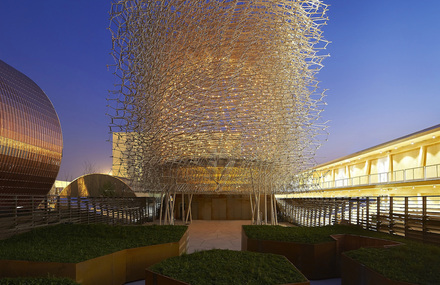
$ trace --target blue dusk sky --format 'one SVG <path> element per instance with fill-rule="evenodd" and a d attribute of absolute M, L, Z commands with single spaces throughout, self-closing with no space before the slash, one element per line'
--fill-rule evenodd
<path fill-rule="evenodd" d="M 316 157 L 317 163 L 323 163 L 432 126 L 440 123 L 440 0 L 434 0 L 333 0 L 329 0 L 328 25 L 324 27 L 324 37 L 331 42 L 325 53 L 331 54 L 324 62 L 325 66 L 317 76 L 321 89 L 328 89 L 323 119 L 328 121 L 329 138 L 318 151 Z M 63 158 L 58 180 L 73 179 L 83 174 L 87 165 L 92 165 L 97 172 L 108 173 L 111 168 L 111 148 L 106 103 L 106 98 L 116 80 L 109 65 L 113 64 L 111 53 L 111 36 L 108 30 L 111 0 L 0 0 L 0 59 L 27 75 L 41 87 L 53 103 L 61 122 L 64 142 Z"/>

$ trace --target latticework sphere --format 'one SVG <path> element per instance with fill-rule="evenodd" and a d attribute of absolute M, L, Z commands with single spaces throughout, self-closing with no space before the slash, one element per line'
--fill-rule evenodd
<path fill-rule="evenodd" d="M 129 176 L 146 191 L 166 191 L 250 192 L 259 187 L 269 188 L 272 193 L 290 189 L 295 182 L 295 176 L 311 166 L 315 150 L 320 145 L 315 135 L 322 134 L 323 127 L 319 122 L 323 94 L 317 92 L 316 72 L 321 68 L 322 55 L 317 52 L 326 46 L 320 28 L 325 22 L 326 5 L 317 0 L 295 1 L 127 1 L 114 2 L 112 9 L 113 54 L 116 60 L 117 90 L 109 99 L 113 108 L 111 130 L 114 134 L 114 146 L 120 160 L 120 175 Z"/>

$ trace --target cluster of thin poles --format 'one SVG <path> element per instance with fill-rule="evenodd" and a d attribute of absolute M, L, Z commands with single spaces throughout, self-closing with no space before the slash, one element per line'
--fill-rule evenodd
<path fill-rule="evenodd" d="M 314 154 L 320 143 L 319 135 L 325 134 L 325 125 L 320 116 L 324 103 L 324 92 L 319 90 L 315 76 L 322 67 L 322 61 L 326 56 L 319 53 L 329 43 L 323 38 L 321 27 L 326 24 L 327 6 L 318 0 L 252 1 L 222 0 L 161 1 L 141 0 L 121 0 L 112 4 L 110 30 L 112 34 L 113 54 L 115 61 L 116 89 L 109 95 L 110 119 L 110 130 L 113 134 L 114 161 L 119 167 L 119 172 L 114 174 L 131 178 L 136 191 L 157 192 L 168 198 L 175 193 L 239 193 L 253 195 L 255 220 L 259 220 L 258 208 L 260 196 L 301 190 L 299 186 L 308 178 L 303 175 L 314 163 Z"/>

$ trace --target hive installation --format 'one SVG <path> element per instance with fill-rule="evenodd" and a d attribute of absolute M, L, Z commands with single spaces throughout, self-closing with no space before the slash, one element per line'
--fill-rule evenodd
<path fill-rule="evenodd" d="M 315 151 L 320 145 L 319 135 L 325 134 L 325 125 L 319 117 L 323 107 L 324 92 L 319 89 L 316 74 L 322 67 L 322 61 L 327 55 L 320 54 L 328 43 L 323 37 L 321 27 L 326 24 L 327 5 L 317 0 L 291 1 L 172 1 L 143 1 L 123 0 L 112 4 L 110 29 L 112 33 L 114 65 L 117 82 L 108 99 L 111 110 L 110 130 L 113 135 L 114 157 L 118 159 L 116 175 L 129 177 L 137 191 L 162 194 L 165 222 L 172 222 L 175 194 L 188 195 L 190 208 L 192 194 L 236 194 L 249 195 L 253 221 L 259 224 L 270 210 L 271 222 L 276 223 L 276 208 L 274 194 L 301 190 L 298 186 L 308 179 L 307 171 L 313 164 Z"/>

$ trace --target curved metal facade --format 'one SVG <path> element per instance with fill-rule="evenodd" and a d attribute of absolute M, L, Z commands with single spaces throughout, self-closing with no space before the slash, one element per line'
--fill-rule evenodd
<path fill-rule="evenodd" d="M 62 132 L 58 116 L 51 102 L 41 88 L 25 75 L 4 62 L 0 60 L 0 194 L 7 194 L 45 195 L 49 191 L 55 180 L 59 170 L 62 156 Z"/>
<path fill-rule="evenodd" d="M 126 178 L 117 177 L 105 174 L 93 173 L 95 174 L 87 174 L 77 178 L 62 190 L 59 196 L 82 197 L 137 197 L 133 191 L 128 184 Z"/>

